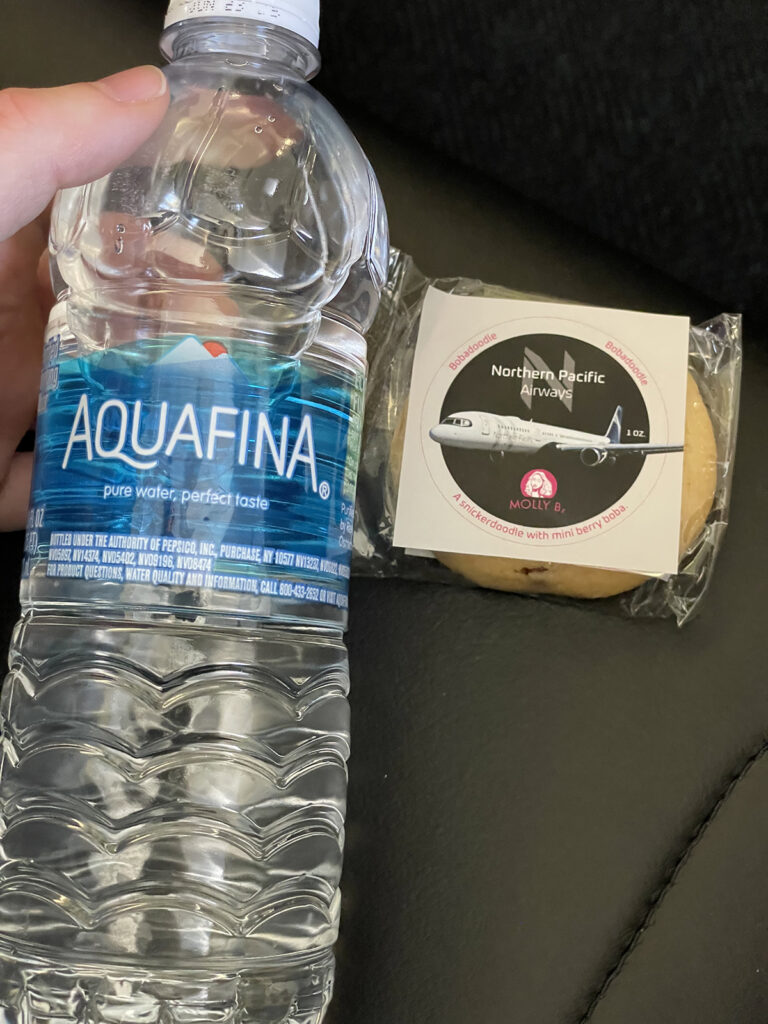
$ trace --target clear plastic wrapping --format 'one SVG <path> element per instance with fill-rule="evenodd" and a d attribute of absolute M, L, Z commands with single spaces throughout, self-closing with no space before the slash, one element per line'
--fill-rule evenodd
<path fill-rule="evenodd" d="M 400 577 L 471 586 L 475 584 L 435 559 L 410 555 L 393 544 L 402 437 L 406 417 L 412 368 L 423 301 L 429 287 L 460 295 L 548 301 L 544 296 L 526 294 L 468 278 L 427 279 L 418 269 L 410 256 L 392 249 L 388 279 L 377 317 L 368 335 L 370 367 L 354 541 L 353 572 L 357 576 Z M 625 577 L 631 588 L 619 596 L 589 602 L 616 609 L 629 616 L 640 618 L 674 617 L 680 626 L 693 615 L 709 585 L 728 521 L 738 412 L 742 352 L 740 315 L 723 314 L 690 329 L 688 380 L 695 382 L 713 430 L 717 465 L 709 467 L 714 482 L 711 508 L 688 530 L 682 521 L 683 548 L 678 573 L 664 578 Z M 518 590 L 513 582 L 502 589 Z M 587 569 L 583 573 L 607 572 Z M 544 591 L 536 596 L 554 596 Z"/>

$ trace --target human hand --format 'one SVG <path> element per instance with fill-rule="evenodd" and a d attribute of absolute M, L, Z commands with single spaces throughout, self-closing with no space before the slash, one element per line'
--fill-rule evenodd
<path fill-rule="evenodd" d="M 22 437 L 33 426 L 38 393 L 43 335 L 53 299 L 48 276 L 46 250 L 50 201 L 58 189 L 84 184 L 107 174 L 132 154 L 159 125 L 168 105 L 167 84 L 159 69 L 149 66 L 129 70 L 95 83 L 83 83 L 50 89 L 9 89 L 0 91 L 0 366 L 0 530 L 21 529 L 25 524 L 32 469 L 32 455 L 15 451 Z"/>

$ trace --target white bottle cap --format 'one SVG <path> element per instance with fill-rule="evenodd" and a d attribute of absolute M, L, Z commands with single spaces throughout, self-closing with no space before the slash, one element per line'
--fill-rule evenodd
<path fill-rule="evenodd" d="M 183 21 L 202 18 L 222 18 L 229 17 L 254 20 L 284 28 L 298 34 L 317 47 L 319 42 L 319 0 L 275 0 L 271 3 L 260 0 L 171 0 L 165 22 L 166 28 Z"/>

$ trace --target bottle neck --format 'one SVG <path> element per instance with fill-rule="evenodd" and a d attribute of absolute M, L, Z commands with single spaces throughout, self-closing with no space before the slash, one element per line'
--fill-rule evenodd
<path fill-rule="evenodd" d="M 223 18 L 212 18 L 185 21 L 169 26 L 162 35 L 160 47 L 164 56 L 173 61 L 199 54 L 225 54 L 234 65 L 270 65 L 309 81 L 320 68 L 320 57 L 316 48 L 300 36 L 286 29 L 245 19 Z"/>

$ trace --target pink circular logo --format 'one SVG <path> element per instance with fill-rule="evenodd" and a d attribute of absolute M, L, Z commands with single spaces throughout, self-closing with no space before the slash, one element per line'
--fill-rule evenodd
<path fill-rule="evenodd" d="M 558 487 L 556 478 L 553 474 L 544 469 L 535 469 L 530 471 L 522 478 L 520 486 L 522 494 L 528 497 L 537 498 L 549 498 L 554 496 L 557 492 Z"/>

